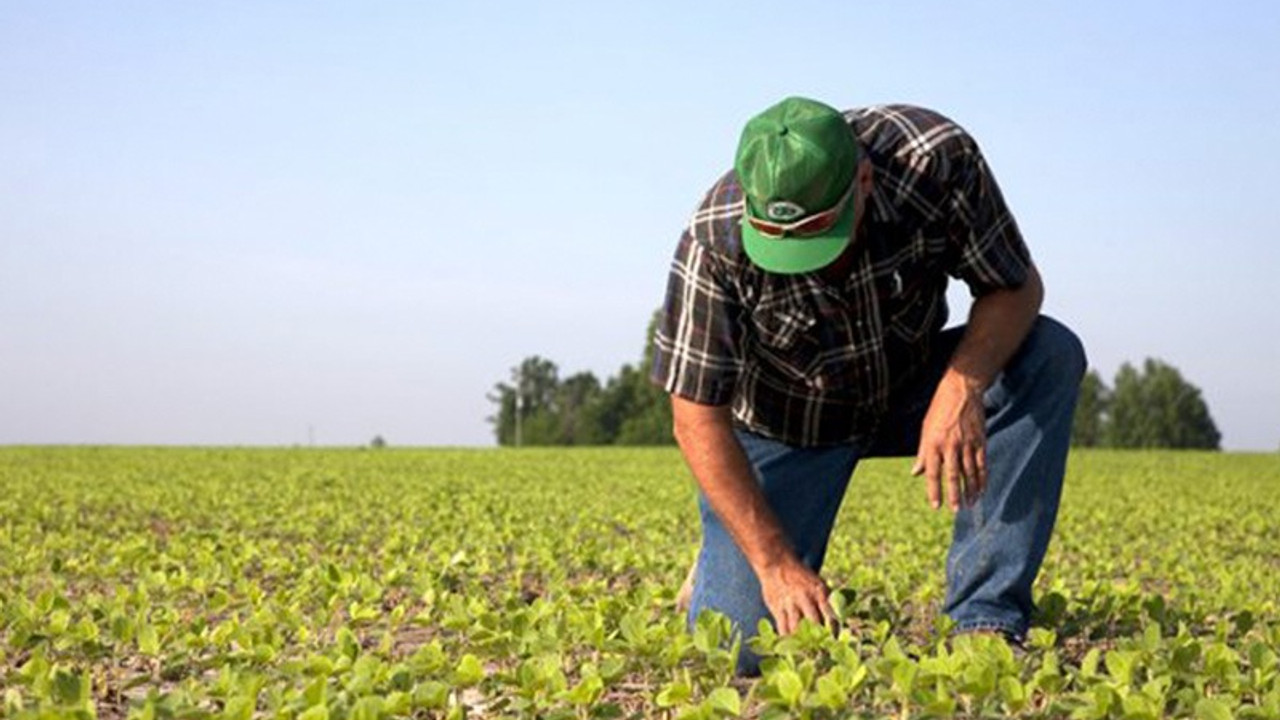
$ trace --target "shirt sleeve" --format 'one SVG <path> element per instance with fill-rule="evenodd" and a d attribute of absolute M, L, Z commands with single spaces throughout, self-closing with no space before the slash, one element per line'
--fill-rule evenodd
<path fill-rule="evenodd" d="M 974 298 L 995 290 L 1017 288 L 1025 282 L 1031 265 L 1031 258 L 1015 220 L 1006 205 L 1000 190 L 981 153 L 975 147 L 964 156 L 954 180 L 951 198 L 952 216 L 949 236 L 955 245 L 956 261 L 949 273 L 967 283 Z"/>
<path fill-rule="evenodd" d="M 654 355 L 651 380 L 669 393 L 699 404 L 717 406 L 730 404 L 741 365 L 738 333 L 740 310 L 734 283 L 722 260 L 686 231 L 679 242 L 670 271 L 663 310 L 654 338 Z"/>

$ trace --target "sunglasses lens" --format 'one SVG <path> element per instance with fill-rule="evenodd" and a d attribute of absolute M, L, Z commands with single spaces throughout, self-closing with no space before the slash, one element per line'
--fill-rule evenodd
<path fill-rule="evenodd" d="M 802 221 L 790 230 L 792 234 L 801 236 L 817 234 L 825 231 L 829 229 L 834 225 L 839 213 L 834 211 L 827 211 L 815 215 Z"/>
<path fill-rule="evenodd" d="M 756 230 L 762 234 L 773 237 L 780 237 L 785 233 L 785 229 L 779 225 L 752 217 L 748 217 L 748 221 L 752 226 Z"/>
<path fill-rule="evenodd" d="M 762 234 L 774 237 L 779 237 L 786 235 L 802 237 L 821 233 L 831 228 L 839 216 L 839 212 L 835 210 L 828 210 L 792 224 L 781 225 L 752 217 L 747 218 L 751 225 Z"/>

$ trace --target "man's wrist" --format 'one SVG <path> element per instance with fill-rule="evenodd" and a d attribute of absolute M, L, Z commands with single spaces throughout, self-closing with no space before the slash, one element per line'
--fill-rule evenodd
<path fill-rule="evenodd" d="M 756 561 L 752 564 L 757 576 L 763 580 L 766 575 L 774 574 L 799 561 L 789 546 L 780 540 L 766 544 L 757 555 Z"/>
<path fill-rule="evenodd" d="M 984 375 L 958 368 L 954 365 L 949 367 L 941 381 L 974 396 L 983 394 L 990 385 L 992 380 Z"/>

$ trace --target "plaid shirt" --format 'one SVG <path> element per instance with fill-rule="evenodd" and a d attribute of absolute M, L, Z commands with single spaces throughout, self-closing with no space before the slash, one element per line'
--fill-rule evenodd
<path fill-rule="evenodd" d="M 847 111 L 845 115 L 873 167 L 873 188 L 856 230 L 854 257 L 847 277 L 833 285 L 819 272 L 788 275 L 763 272 L 742 251 L 739 225 L 745 202 L 732 169 L 713 185 L 680 238 L 669 278 L 663 314 L 656 333 L 652 380 L 668 392 L 705 405 L 731 405 L 736 425 L 793 445 L 810 446 L 847 442 L 873 433 L 888 407 L 891 391 L 912 379 L 928 357 L 931 339 L 945 324 L 947 275 L 966 281 L 974 296 L 1024 283 L 1031 261 L 1026 245 L 975 142 L 960 126 L 932 111 L 902 104 Z"/>

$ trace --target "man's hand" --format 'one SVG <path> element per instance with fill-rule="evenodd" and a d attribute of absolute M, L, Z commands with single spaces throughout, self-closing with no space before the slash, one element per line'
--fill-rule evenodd
<path fill-rule="evenodd" d="M 732 432 L 728 407 L 702 406 L 672 395 L 673 422 L 677 441 L 708 502 L 726 527 L 760 581 L 763 599 L 781 634 L 792 633 L 805 616 L 818 623 L 830 623 L 834 614 L 827 600 L 828 590 L 822 580 L 798 559 L 753 475 L 745 454 Z"/>
<path fill-rule="evenodd" d="M 785 635 L 794 632 L 804 617 L 827 627 L 834 627 L 837 622 L 835 614 L 828 601 L 829 589 L 823 580 L 815 573 L 796 559 L 759 573 L 764 602 L 773 616 L 779 633 Z"/>
<path fill-rule="evenodd" d="M 971 506 L 983 491 L 987 483 L 985 416 L 983 404 L 983 390 L 980 384 L 954 372 L 947 372 L 939 384 L 923 423 L 918 451 L 912 474 L 925 476 L 927 497 L 932 508 L 939 509 L 941 502 L 941 485 L 944 480 L 948 505 L 954 513 L 963 505 Z"/>
<path fill-rule="evenodd" d="M 926 488 L 931 507 L 940 508 L 942 480 L 946 481 L 948 505 L 953 511 L 975 502 L 987 485 L 986 444 L 986 423 L 983 394 L 1026 337 L 1038 313 L 1043 296 L 1043 287 L 1038 271 L 1031 265 L 1022 287 L 992 291 L 974 300 L 965 332 L 934 395 L 922 425 L 920 442 L 912 474 L 926 476 Z"/>

